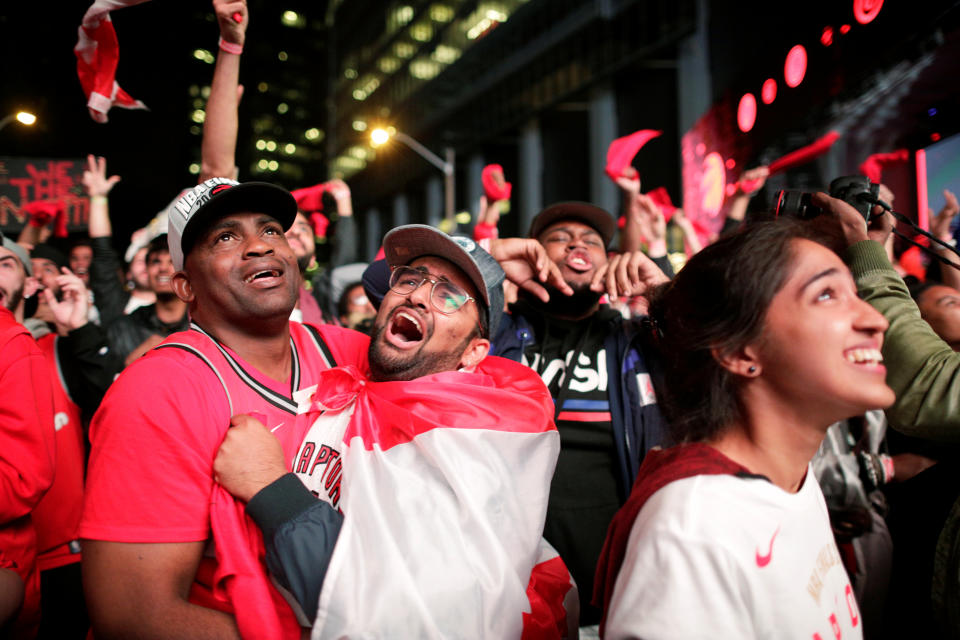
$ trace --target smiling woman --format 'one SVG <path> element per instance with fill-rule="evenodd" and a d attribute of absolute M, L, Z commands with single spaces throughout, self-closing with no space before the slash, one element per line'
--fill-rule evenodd
<path fill-rule="evenodd" d="M 695 256 L 678 276 L 655 295 L 650 310 L 665 363 L 664 382 L 657 391 L 670 419 L 674 448 L 651 452 L 644 461 L 630 499 L 612 522 L 598 569 L 594 599 L 604 604 L 606 637 L 689 637 L 790 638 L 863 637 L 857 605 L 833 538 L 823 496 L 808 466 L 830 423 L 892 403 L 895 395 L 886 385 L 880 350 L 887 323 L 882 316 L 858 297 L 852 277 L 840 258 L 801 223 L 783 220 L 755 225 L 720 241 Z"/>

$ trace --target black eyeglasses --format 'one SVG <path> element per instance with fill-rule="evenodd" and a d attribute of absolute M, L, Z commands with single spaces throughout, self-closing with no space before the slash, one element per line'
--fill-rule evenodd
<path fill-rule="evenodd" d="M 430 274 L 424 270 L 407 266 L 398 266 L 393 268 L 389 284 L 390 289 L 397 294 L 406 296 L 410 294 L 422 285 L 426 280 L 432 283 L 430 295 L 431 304 L 438 311 L 446 315 L 453 314 L 470 301 L 476 301 L 461 288 L 453 283 Z"/>

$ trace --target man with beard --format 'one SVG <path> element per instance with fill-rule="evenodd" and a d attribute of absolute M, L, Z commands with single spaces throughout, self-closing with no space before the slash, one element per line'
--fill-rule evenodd
<path fill-rule="evenodd" d="M 495 260 L 468 238 L 453 238 L 424 225 L 410 225 L 388 232 L 383 244 L 391 272 L 390 287 L 380 306 L 368 352 L 369 377 L 350 367 L 325 372 L 316 391 L 300 399 L 310 425 L 291 469 L 272 434 L 250 417 L 236 418 L 213 464 L 219 482 L 242 501 L 266 534 L 269 566 L 281 583 L 291 589 L 313 627 L 313 637 L 519 637 L 533 617 L 556 623 L 536 602 L 537 593 L 526 593 L 539 549 L 549 483 L 560 442 L 550 422 L 551 399 L 539 378 L 524 366 L 499 358 L 487 358 L 490 334 L 502 318 L 502 271 Z M 570 584 L 564 571 L 560 599 Z"/>
<path fill-rule="evenodd" d="M 654 446 L 661 444 L 665 426 L 658 407 L 643 346 L 642 323 L 624 320 L 620 313 L 599 302 L 604 291 L 614 300 L 621 296 L 641 294 L 647 286 L 667 280 L 656 264 L 640 252 L 618 254 L 608 259 L 607 251 L 616 230 L 616 223 L 608 212 L 588 203 L 566 202 L 550 206 L 535 216 L 528 236 L 539 241 L 573 293 L 569 296 L 546 283 L 548 302 L 523 290 L 493 339 L 493 353 L 521 361 L 539 373 L 555 402 L 555 423 L 561 435 L 561 450 L 551 488 L 544 537 L 558 550 L 577 583 L 581 601 L 580 625 L 598 624 L 601 612 L 589 604 L 596 564 L 611 519 L 628 495 L 644 455 Z"/>
<path fill-rule="evenodd" d="M 179 298 L 174 291 L 172 278 L 175 271 L 168 245 L 168 238 L 165 233 L 151 241 L 147 248 L 146 261 L 148 286 L 155 293 L 156 303 L 139 307 L 129 314 L 117 317 L 107 329 L 108 338 L 116 354 L 121 358 L 126 366 L 160 343 L 170 334 L 188 329 L 187 303 Z"/>
<path fill-rule="evenodd" d="M 36 560 L 38 538 L 30 515 L 53 482 L 55 468 L 55 439 L 52 395 L 49 374 L 37 345 L 21 322 L 24 295 L 36 291 L 25 249 L 0 234 L 0 381 L 2 385 L 0 393 L 0 493 L 0 570 L 4 587 L 0 594 L 0 608 L 5 614 L 0 620 L 0 634 L 16 638 L 27 638 L 36 636 L 40 610 L 40 583 Z"/>
<path fill-rule="evenodd" d="M 56 451 L 54 482 L 34 508 L 31 515 L 36 534 L 37 568 L 41 574 L 42 608 L 49 612 L 55 611 L 59 614 L 44 616 L 39 632 L 41 637 L 81 637 L 87 629 L 80 577 L 80 551 L 78 529 L 82 510 L 85 452 L 84 425 L 92 415 L 119 368 L 99 327 L 88 320 L 88 292 L 79 278 L 64 267 L 58 276 L 44 275 L 45 288 L 40 290 L 50 325 L 43 324 L 43 332 L 33 334 L 46 365 L 47 384 L 52 386 Z M 5 239 L 0 254 L 0 303 L 22 323 L 27 299 L 38 290 L 38 282 L 30 275 L 34 266 L 47 269 L 57 256 L 43 252 L 43 244 L 35 248 L 32 261 L 22 247 Z M 21 395 L 19 401 L 31 411 L 36 411 L 31 395 Z"/>
<path fill-rule="evenodd" d="M 210 178 L 186 193 L 171 210 L 168 235 L 173 291 L 190 308 L 191 330 L 176 333 L 124 370 L 111 387 L 89 430 L 92 444 L 81 533 L 84 546 L 84 588 L 96 637 L 237 638 L 251 617 L 270 626 L 271 634 L 245 633 L 247 637 L 300 637 L 300 628 L 291 609 L 265 576 L 262 539 L 231 497 L 214 483 L 212 463 L 233 415 L 256 413 L 280 440 L 286 457 L 291 460 L 304 435 L 297 428 L 298 405 L 292 395 L 317 384 L 321 372 L 339 361 L 365 368 L 366 341 L 343 329 L 326 326 L 315 329 L 288 320 L 301 282 L 297 265 L 284 234 L 296 216 L 296 202 L 287 190 L 264 183 L 240 183 L 226 178 Z"/>

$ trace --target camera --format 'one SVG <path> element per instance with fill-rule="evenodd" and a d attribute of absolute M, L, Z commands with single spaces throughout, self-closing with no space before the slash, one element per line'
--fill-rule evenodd
<path fill-rule="evenodd" d="M 832 197 L 845 201 L 859 211 L 866 221 L 869 222 L 872 208 L 879 197 L 879 185 L 862 176 L 845 176 L 834 179 L 830 184 L 829 192 Z M 793 190 L 784 190 L 777 193 L 774 211 L 776 217 L 791 217 L 803 219 L 811 219 L 820 215 L 823 211 L 811 202 L 811 193 Z"/>

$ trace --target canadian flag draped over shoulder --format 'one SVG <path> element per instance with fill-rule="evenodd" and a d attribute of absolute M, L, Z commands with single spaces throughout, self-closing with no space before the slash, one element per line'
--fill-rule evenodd
<path fill-rule="evenodd" d="M 541 538 L 550 483 L 561 443 L 552 421 L 552 400 L 538 376 L 521 364 L 488 356 L 475 373 L 445 372 L 406 382 L 370 382 L 349 366 L 325 372 L 312 406 L 313 415 L 355 403 L 354 414 L 345 433 L 341 508 L 345 519 L 321 592 L 313 638 L 360 636 L 372 632 L 379 637 L 419 637 L 519 638 L 531 624 L 531 608 L 526 593 L 531 573 L 541 557 Z M 558 625 L 543 625 L 554 634 Z"/>
<path fill-rule="evenodd" d="M 110 16 L 110 11 L 139 4 L 148 0 L 95 0 L 85 14 L 81 25 L 78 30 L 79 34 L 78 42 L 74 49 L 77 59 L 78 76 L 83 90 L 88 99 L 87 105 L 91 116 L 97 122 L 104 123 L 108 120 L 107 113 L 112 106 L 133 109 L 147 109 L 146 104 L 135 99 L 122 89 L 116 81 L 115 77 L 119 56 L 118 40 Z"/>

